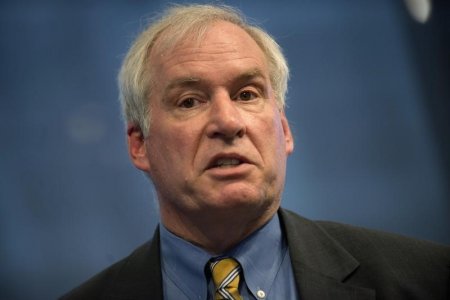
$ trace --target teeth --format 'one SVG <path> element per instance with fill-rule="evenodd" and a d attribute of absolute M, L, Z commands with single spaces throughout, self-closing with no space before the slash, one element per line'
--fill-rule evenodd
<path fill-rule="evenodd" d="M 222 158 L 217 161 L 216 166 L 220 167 L 225 166 L 229 166 L 236 165 L 240 164 L 240 161 L 238 159 L 232 158 Z"/>

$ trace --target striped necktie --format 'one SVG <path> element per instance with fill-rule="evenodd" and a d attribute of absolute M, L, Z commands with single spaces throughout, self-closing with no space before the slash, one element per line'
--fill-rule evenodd
<path fill-rule="evenodd" d="M 216 289 L 215 292 L 214 300 L 243 300 L 238 290 L 240 277 L 241 267 L 235 259 L 231 258 L 222 258 L 218 260 L 212 261 L 211 260 L 210 267 L 213 281 Z"/>

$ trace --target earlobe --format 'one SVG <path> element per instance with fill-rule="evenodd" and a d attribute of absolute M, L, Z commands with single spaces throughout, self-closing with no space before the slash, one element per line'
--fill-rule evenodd
<path fill-rule="evenodd" d="M 127 135 L 128 149 L 131 160 L 135 166 L 137 168 L 143 171 L 148 172 L 150 171 L 150 165 L 147 154 L 147 150 L 145 142 L 145 138 L 141 128 L 133 124 L 129 124 L 127 130 Z"/>
<path fill-rule="evenodd" d="M 289 155 L 293 152 L 294 146 L 294 142 L 292 132 L 291 132 L 289 124 L 284 112 L 283 110 L 281 113 L 281 120 L 284 134 L 285 138 L 286 152 L 287 155 Z"/>

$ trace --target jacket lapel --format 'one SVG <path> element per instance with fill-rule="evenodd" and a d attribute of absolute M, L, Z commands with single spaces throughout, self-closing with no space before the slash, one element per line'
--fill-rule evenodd
<path fill-rule="evenodd" d="M 313 222 L 284 209 L 280 209 L 280 219 L 286 235 L 294 273 L 300 298 L 310 300 L 318 299 L 323 300 L 353 299 L 364 300 L 375 299 L 375 291 L 370 289 L 353 286 L 344 282 L 359 266 L 358 261 L 352 256 L 338 243 L 329 236 L 323 229 Z"/>
<path fill-rule="evenodd" d="M 295 278 L 297 283 L 297 288 L 301 299 L 312 300 L 336 300 L 343 299 L 366 300 L 375 300 L 375 290 L 353 286 L 344 282 L 357 270 L 359 263 L 338 243 L 334 240 L 320 227 L 315 223 L 286 210 L 280 209 L 279 213 L 283 229 L 286 235 Z M 163 300 L 162 281 L 160 256 L 159 227 L 157 227 L 152 241 L 143 245 L 130 255 L 111 283 L 110 291 L 104 295 L 104 299 L 132 299 L 141 300 L 148 299 Z"/>
<path fill-rule="evenodd" d="M 140 247 L 129 256 L 123 266 L 118 272 L 116 278 L 112 280 L 111 286 L 107 294 L 104 295 L 104 299 L 125 299 L 142 300 L 147 299 L 163 300 L 162 283 L 160 256 L 160 248 L 159 225 L 155 231 L 152 241 L 149 242 Z"/>

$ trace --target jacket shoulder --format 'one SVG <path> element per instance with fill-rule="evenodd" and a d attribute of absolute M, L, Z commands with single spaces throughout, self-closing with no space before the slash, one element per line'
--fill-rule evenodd
<path fill-rule="evenodd" d="M 126 258 L 125 258 L 97 274 L 69 292 L 61 297 L 59 298 L 62 300 L 69 300 L 86 299 L 90 298 L 95 299 L 101 299 L 103 293 L 107 288 L 107 287 L 113 280 L 119 271 L 126 262 Z"/>
<path fill-rule="evenodd" d="M 61 297 L 60 300 L 97 299 L 102 299 L 107 298 L 107 295 L 113 290 L 117 288 L 116 283 L 120 282 L 128 271 L 127 269 L 133 268 L 133 265 L 138 261 L 142 260 L 142 257 L 147 255 L 150 250 L 153 241 L 149 241 L 136 249 L 129 255 L 105 269 L 88 280 Z"/>
<path fill-rule="evenodd" d="M 450 292 L 449 282 L 450 278 L 450 247 L 432 242 L 407 237 L 400 235 L 340 223 L 325 221 L 311 221 L 286 210 L 280 210 L 285 225 L 291 256 L 300 263 L 296 264 L 303 269 L 306 265 L 309 273 L 314 270 L 328 277 L 336 278 L 349 285 L 375 290 L 378 299 L 447 299 Z"/>
<path fill-rule="evenodd" d="M 450 247 L 440 244 L 434 242 L 407 237 L 399 234 L 390 233 L 341 223 L 326 221 L 315 221 L 324 231 L 341 244 L 356 257 L 364 256 L 364 252 L 373 257 L 379 255 L 384 257 L 384 260 L 391 258 L 400 263 L 403 259 L 420 258 L 424 266 L 430 266 L 437 263 L 446 266 L 450 266 Z"/>
<path fill-rule="evenodd" d="M 450 274 L 450 247 L 432 242 L 415 239 L 396 234 L 389 233 L 338 223 L 321 221 L 316 223 L 335 240 L 339 242 L 360 264 L 359 268 L 348 278 L 347 282 L 367 287 L 376 287 L 377 293 L 382 298 L 389 298 L 389 295 L 396 295 L 396 299 L 446 299 L 450 290 L 449 286 Z"/>
<path fill-rule="evenodd" d="M 329 221 L 315 221 L 307 219 L 288 210 L 282 209 L 282 216 L 290 225 L 290 229 L 298 230 L 302 227 L 307 233 L 314 232 L 314 239 L 319 232 L 340 244 L 349 252 L 356 257 L 362 256 L 366 253 L 372 257 L 375 253 L 388 257 L 398 257 L 421 256 L 428 261 L 433 260 L 446 264 L 450 267 L 450 247 L 448 246 L 429 241 L 412 238 L 397 234 L 341 223 Z"/>

